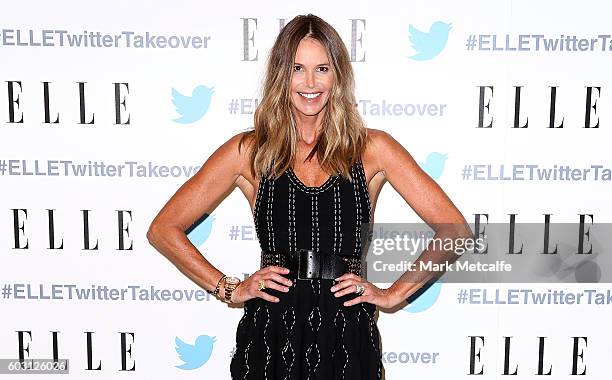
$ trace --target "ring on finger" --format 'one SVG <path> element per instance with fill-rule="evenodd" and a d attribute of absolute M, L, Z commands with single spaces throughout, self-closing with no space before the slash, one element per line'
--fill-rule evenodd
<path fill-rule="evenodd" d="M 356 294 L 361 295 L 363 294 L 365 290 L 365 286 L 361 284 L 356 284 L 355 287 L 356 287 L 355 292 Z"/>
<path fill-rule="evenodd" d="M 259 290 L 263 290 L 266 289 L 265 281 L 266 280 L 262 279 L 260 280 L 259 281 L 259 287 L 258 285 Z"/>

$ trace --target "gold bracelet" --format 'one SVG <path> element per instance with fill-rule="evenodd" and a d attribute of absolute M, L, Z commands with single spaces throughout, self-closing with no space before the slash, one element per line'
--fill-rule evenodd
<path fill-rule="evenodd" d="M 222 275 L 222 276 L 218 281 L 214 291 L 209 291 L 207 290 L 208 293 L 214 295 L 214 296 L 218 296 L 219 294 L 221 281 L 226 277 L 227 277 L 226 275 Z"/>

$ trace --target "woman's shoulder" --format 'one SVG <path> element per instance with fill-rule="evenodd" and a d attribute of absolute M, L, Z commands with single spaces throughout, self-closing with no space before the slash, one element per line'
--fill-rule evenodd
<path fill-rule="evenodd" d="M 225 171 L 240 175 L 244 174 L 249 162 L 251 149 L 253 142 L 252 134 L 248 131 L 237 133 L 231 136 L 216 149 L 206 161 L 214 165 L 218 165 L 224 168 Z"/>
<path fill-rule="evenodd" d="M 383 170 L 383 163 L 393 159 L 394 155 L 405 148 L 389 133 L 382 130 L 371 128 L 367 128 L 367 136 L 365 149 L 363 155 L 364 164 L 376 168 L 376 171 Z"/>
<path fill-rule="evenodd" d="M 222 149 L 229 153 L 232 157 L 232 159 L 240 159 L 241 162 L 244 159 L 248 159 L 253 145 L 254 139 L 254 135 L 252 130 L 246 131 L 237 133 L 233 135 L 221 145 L 220 149 Z"/>
<path fill-rule="evenodd" d="M 366 150 L 374 151 L 380 154 L 389 154 L 399 149 L 404 149 L 406 148 L 389 133 L 389 132 L 377 129 L 371 128 L 367 128 L 367 135 Z"/>
<path fill-rule="evenodd" d="M 374 148 L 379 147 L 382 145 L 391 143 L 394 139 L 392 135 L 385 131 L 379 129 L 371 128 L 366 128 L 368 137 L 366 147 Z"/>

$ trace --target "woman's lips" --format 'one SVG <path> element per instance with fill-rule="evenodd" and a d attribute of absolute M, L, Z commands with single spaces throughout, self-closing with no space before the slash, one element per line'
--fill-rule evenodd
<path fill-rule="evenodd" d="M 313 102 L 318 101 L 322 93 L 323 92 L 314 92 L 310 93 L 302 92 L 298 92 L 298 94 L 308 102 Z"/>

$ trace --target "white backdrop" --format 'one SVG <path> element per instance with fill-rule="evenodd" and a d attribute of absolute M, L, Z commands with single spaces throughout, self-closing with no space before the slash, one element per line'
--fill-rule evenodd
<path fill-rule="evenodd" d="M 512 1 L 314 2 L 301 6 L 282 1 L 217 3 L 189 1 L 173 2 L 104 2 L 36 1 L 5 4 L 0 13 L 0 257 L 0 358 L 18 358 L 20 331 L 24 331 L 25 358 L 51 358 L 55 331 L 59 356 L 70 360 L 72 378 L 228 378 L 236 325 L 243 311 L 210 298 L 149 245 L 144 234 L 159 208 L 222 142 L 250 126 L 263 75 L 265 59 L 281 24 L 298 14 L 315 13 L 336 27 L 352 54 L 360 109 L 369 127 L 391 132 L 442 187 L 470 221 L 475 213 L 488 213 L 490 222 L 508 222 L 508 214 L 518 214 L 517 222 L 543 222 L 543 214 L 551 214 L 554 222 L 578 222 L 578 214 L 593 214 L 596 222 L 612 221 L 610 201 L 611 75 L 610 5 L 606 2 Z M 573 357 L 583 378 L 604 380 L 612 353 L 609 296 L 597 305 L 588 290 L 607 292 L 608 284 L 560 285 L 508 284 L 502 285 L 448 284 L 433 287 L 414 306 L 392 313 L 378 313 L 387 379 L 420 378 L 469 378 L 472 359 L 482 379 L 504 378 L 504 337 L 510 337 L 509 372 L 517 371 L 516 379 L 533 379 L 538 367 L 538 337 L 546 337 L 543 366 L 550 379 L 571 379 Z M 225 273 L 244 276 L 259 267 L 258 246 L 247 201 L 237 189 L 189 237 L 204 255 Z M 460 302 L 457 296 L 462 289 L 557 290 L 586 294 L 580 304 L 483 304 Z M 414 222 L 420 220 L 389 184 L 381 191 L 375 215 L 375 222 Z M 567 180 L 530 178 L 528 169 L 510 179 L 496 181 L 502 165 L 507 176 L 515 165 L 536 165 L 540 171 L 562 166 L 590 170 L 584 177 Z M 199 336 L 205 336 L 185 364 L 175 349 L 176 338 L 192 345 Z M 478 128 L 479 86 L 492 86 L 486 89 L 484 124 L 492 128 Z M 551 86 L 557 87 L 555 127 L 563 121 L 563 128 L 549 129 Z M 521 86 L 519 124 L 528 128 L 514 128 L 515 86 Z M 173 89 L 189 98 L 198 86 L 206 86 L 179 106 L 183 119 L 173 103 Z M 425 33 L 420 43 L 412 44 L 410 25 Z M 449 31 L 429 30 L 435 22 L 452 24 Z M 470 353 L 471 336 L 478 336 L 476 347 L 481 356 Z M 88 331 L 91 337 L 91 367 L 88 363 Z M 593 88 L 590 107 L 586 106 L 588 87 Z M 79 121 L 83 98 L 85 125 Z M 45 124 L 45 103 L 52 123 Z M 126 348 L 121 347 L 121 333 L 126 333 Z M 135 36 L 145 36 L 143 48 Z"/>

